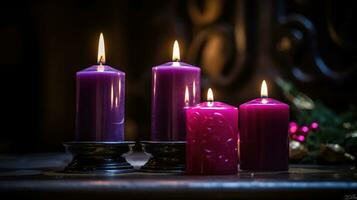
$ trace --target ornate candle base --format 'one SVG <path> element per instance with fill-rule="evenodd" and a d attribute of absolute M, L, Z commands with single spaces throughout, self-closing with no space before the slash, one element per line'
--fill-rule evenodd
<path fill-rule="evenodd" d="M 135 144 L 135 142 L 127 141 L 120 142 L 67 142 L 63 144 L 65 148 L 67 153 L 73 154 L 73 159 L 67 166 L 64 170 L 65 173 L 86 174 L 113 174 L 129 172 L 135 171 L 134 170 L 133 166 L 129 164 L 126 160 L 124 156 L 126 153 L 130 152 Z"/>
<path fill-rule="evenodd" d="M 183 172 L 185 169 L 185 153 L 186 141 L 141 141 L 142 150 L 147 154 L 151 156 L 147 163 L 139 169 L 142 171 L 148 172 L 177 173 Z"/>

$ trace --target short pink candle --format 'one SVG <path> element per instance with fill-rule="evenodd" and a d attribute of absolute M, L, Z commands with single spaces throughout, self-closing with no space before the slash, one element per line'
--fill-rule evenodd
<path fill-rule="evenodd" d="M 239 107 L 240 153 L 240 170 L 259 171 L 284 171 L 288 170 L 288 135 L 289 113 L 289 107 L 288 105 L 271 98 L 267 98 L 267 87 L 265 81 L 263 81 L 262 88 L 262 97 L 243 104 Z"/>
<path fill-rule="evenodd" d="M 213 102 L 213 95 L 211 90 L 208 91 L 208 101 L 186 109 L 187 144 L 186 145 L 186 173 L 189 174 L 212 175 L 227 174 L 237 174 L 238 156 L 237 144 L 238 136 L 238 109 L 234 107 L 221 102 Z"/>

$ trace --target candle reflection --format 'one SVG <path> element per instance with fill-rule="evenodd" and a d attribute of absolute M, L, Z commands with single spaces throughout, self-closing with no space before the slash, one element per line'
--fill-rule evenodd
<path fill-rule="evenodd" d="M 116 107 L 118 107 L 118 99 L 121 95 L 121 81 L 118 82 L 118 88 L 119 86 L 118 90 L 118 94 L 116 98 Z"/>
<path fill-rule="evenodd" d="M 195 100 L 196 92 L 196 88 L 195 84 L 196 84 L 194 80 L 193 83 L 193 96 L 194 98 L 192 99 Z M 193 104 L 197 103 L 194 101 Z"/>
<path fill-rule="evenodd" d="M 111 85 L 111 111 L 113 107 L 114 93 L 113 82 Z"/>
<path fill-rule="evenodd" d="M 189 99 L 189 93 L 188 86 L 186 86 L 185 91 L 185 105 L 186 107 L 189 105 L 189 101 L 190 97 Z"/>

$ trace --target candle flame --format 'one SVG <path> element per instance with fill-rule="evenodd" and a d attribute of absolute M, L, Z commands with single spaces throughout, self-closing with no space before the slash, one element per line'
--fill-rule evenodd
<path fill-rule="evenodd" d="M 180 54 L 179 45 L 177 40 L 176 39 L 173 46 L 173 50 L 172 59 L 174 62 L 179 62 L 180 60 Z"/>
<path fill-rule="evenodd" d="M 209 102 L 213 102 L 214 100 L 213 92 L 211 88 L 209 88 L 207 94 L 207 101 Z"/>
<path fill-rule="evenodd" d="M 100 65 L 105 63 L 105 49 L 104 38 L 102 33 L 100 33 L 98 48 L 98 54 L 97 61 L 99 65 L 100 63 Z"/>
<path fill-rule="evenodd" d="M 267 98 L 268 96 L 268 92 L 267 85 L 265 80 L 263 80 L 261 87 L 261 98 Z"/>
<path fill-rule="evenodd" d="M 185 92 L 185 104 L 188 105 L 189 103 L 189 91 L 187 86 L 186 85 Z"/>

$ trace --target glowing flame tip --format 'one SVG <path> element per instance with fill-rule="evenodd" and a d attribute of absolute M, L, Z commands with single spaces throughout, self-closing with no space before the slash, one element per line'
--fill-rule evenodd
<path fill-rule="evenodd" d="M 211 88 L 209 88 L 207 92 L 207 101 L 209 102 L 213 102 L 214 100 L 213 92 Z"/>
<path fill-rule="evenodd" d="M 175 62 L 181 61 L 180 60 L 180 54 L 179 45 L 177 40 L 175 40 L 173 48 L 172 60 Z"/>
<path fill-rule="evenodd" d="M 97 60 L 98 64 L 104 64 L 105 62 L 105 49 L 104 38 L 103 33 L 100 33 L 98 48 L 98 55 Z"/>
<path fill-rule="evenodd" d="M 267 98 L 268 96 L 268 92 L 267 85 L 265 80 L 263 80 L 261 87 L 261 98 Z"/>

